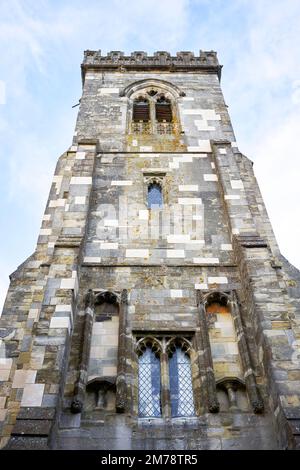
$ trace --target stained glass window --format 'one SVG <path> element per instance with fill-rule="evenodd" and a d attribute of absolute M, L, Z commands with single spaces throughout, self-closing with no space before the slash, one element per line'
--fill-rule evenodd
<path fill-rule="evenodd" d="M 139 388 L 138 386 L 139 394 L 139 416 L 144 417 L 161 417 L 161 405 L 160 394 L 161 390 L 160 377 L 160 360 L 154 353 L 151 348 L 147 347 L 143 354 L 139 358 Z"/>
<path fill-rule="evenodd" d="M 162 208 L 163 204 L 162 195 L 162 189 L 160 185 L 156 183 L 153 183 L 149 185 L 148 190 L 148 208 L 153 209 L 158 208 Z"/>
<path fill-rule="evenodd" d="M 187 354 L 184 353 L 181 348 L 177 347 L 169 361 L 170 394 L 171 402 L 171 412 L 173 417 L 186 416 L 192 416 L 195 414 L 194 409 L 193 390 L 192 385 L 191 370 L 190 359 Z"/>

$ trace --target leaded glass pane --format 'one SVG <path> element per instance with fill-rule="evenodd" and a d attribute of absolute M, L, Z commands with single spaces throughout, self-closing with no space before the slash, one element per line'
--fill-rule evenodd
<path fill-rule="evenodd" d="M 163 204 L 162 197 L 162 190 L 160 185 L 155 183 L 152 183 L 148 188 L 148 206 L 150 209 L 161 208 Z"/>
<path fill-rule="evenodd" d="M 139 416 L 144 417 L 161 417 L 160 387 L 160 360 L 155 355 L 151 348 L 146 348 L 145 352 L 140 356 L 139 361 Z"/>
<path fill-rule="evenodd" d="M 190 359 L 182 350 L 181 348 L 176 348 L 175 352 L 169 360 L 170 393 L 171 403 L 171 412 L 173 417 L 186 416 L 194 416 L 194 406 Z"/>

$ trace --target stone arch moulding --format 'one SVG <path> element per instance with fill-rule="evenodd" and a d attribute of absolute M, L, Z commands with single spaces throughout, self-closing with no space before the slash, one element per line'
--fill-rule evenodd
<path fill-rule="evenodd" d="M 169 82 L 164 80 L 154 79 L 143 79 L 145 80 L 140 80 L 132 83 L 126 87 L 120 92 L 120 96 L 125 96 L 129 98 L 135 93 L 139 91 L 144 90 L 151 87 L 158 88 L 162 91 L 164 91 L 171 94 L 174 100 L 175 99 L 185 96 L 185 93 L 177 86 Z"/>

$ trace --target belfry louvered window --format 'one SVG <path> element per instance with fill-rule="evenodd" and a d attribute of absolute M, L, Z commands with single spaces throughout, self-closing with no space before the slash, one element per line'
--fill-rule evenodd
<path fill-rule="evenodd" d="M 170 101 L 168 100 L 163 96 L 159 98 L 158 98 L 156 102 L 155 108 L 156 118 L 157 122 L 172 122 L 172 110 Z"/>
<path fill-rule="evenodd" d="M 139 417 L 161 417 L 161 403 L 160 396 L 161 392 L 160 375 L 160 359 L 155 354 L 150 347 L 147 347 L 143 353 L 139 358 L 139 377 L 138 379 L 139 383 L 138 387 L 139 391 Z"/>
<path fill-rule="evenodd" d="M 194 406 L 190 359 L 191 358 L 178 346 L 169 360 L 169 372 L 170 388 L 171 410 L 172 417 L 194 416 Z"/>
<path fill-rule="evenodd" d="M 133 121 L 136 122 L 142 121 L 145 122 L 149 121 L 150 117 L 150 113 L 149 104 L 148 100 L 143 98 L 138 98 L 138 99 L 134 101 L 133 108 Z"/>

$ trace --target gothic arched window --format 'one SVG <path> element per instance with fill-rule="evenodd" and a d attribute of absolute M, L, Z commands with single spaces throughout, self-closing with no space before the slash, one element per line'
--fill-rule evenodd
<path fill-rule="evenodd" d="M 161 417 L 161 397 L 160 399 L 161 391 L 160 368 L 160 360 L 150 346 L 147 346 L 143 352 L 139 357 L 139 374 L 138 378 L 139 384 L 138 391 L 139 389 L 139 416 L 144 417 Z"/>
<path fill-rule="evenodd" d="M 162 208 L 163 204 L 162 189 L 161 185 L 155 182 L 148 185 L 148 207 L 149 209 L 153 209 Z"/>
<path fill-rule="evenodd" d="M 181 347 L 177 346 L 171 357 L 169 359 L 169 371 L 170 389 L 171 411 L 172 417 L 195 416 L 193 393 L 190 358 L 185 351 L 183 351 Z"/>

